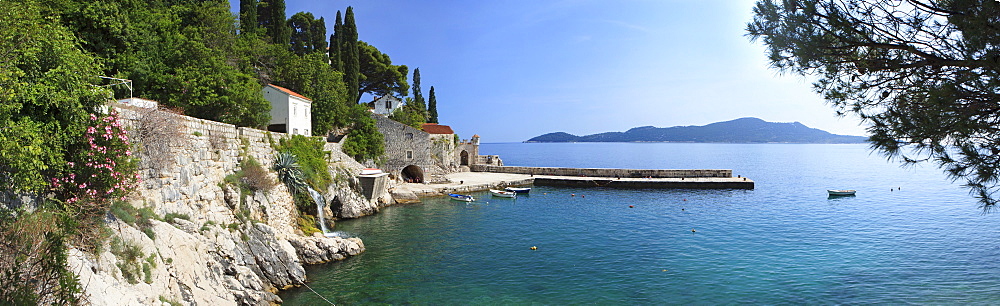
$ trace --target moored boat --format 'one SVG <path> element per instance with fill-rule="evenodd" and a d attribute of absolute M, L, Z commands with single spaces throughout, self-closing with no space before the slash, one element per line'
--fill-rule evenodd
<path fill-rule="evenodd" d="M 474 197 L 470 195 L 452 194 L 448 194 L 448 195 L 452 200 L 464 202 L 471 202 L 475 201 Z"/>
<path fill-rule="evenodd" d="M 856 190 L 828 190 L 829 197 L 830 196 L 853 196 L 856 194 Z"/>
<path fill-rule="evenodd" d="M 498 190 L 491 189 L 489 190 L 492 196 L 496 197 L 515 198 L 517 194 L 518 193 L 516 193 L 512 191 Z"/>
<path fill-rule="evenodd" d="M 530 192 L 531 188 L 523 187 L 525 188 L 508 187 L 504 190 L 520 194 L 525 193 L 525 194 Z"/>

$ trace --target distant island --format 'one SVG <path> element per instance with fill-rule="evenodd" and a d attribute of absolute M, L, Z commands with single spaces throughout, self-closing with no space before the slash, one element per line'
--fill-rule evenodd
<path fill-rule="evenodd" d="M 637 127 L 624 132 L 608 132 L 582 136 L 578 136 L 563 132 L 550 133 L 538 136 L 525 141 L 529 143 L 552 142 L 685 142 L 708 143 L 864 143 L 868 137 L 831 134 L 822 130 L 808 127 L 798 122 L 784 123 L 768 122 L 758 118 L 749 117 L 699 126 L 680 126 L 661 128 L 650 126 Z"/>

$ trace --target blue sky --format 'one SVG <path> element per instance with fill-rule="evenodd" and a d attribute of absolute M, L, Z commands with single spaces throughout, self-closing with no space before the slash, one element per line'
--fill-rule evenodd
<path fill-rule="evenodd" d="M 784 75 L 768 67 L 763 46 L 745 37 L 745 26 L 752 16 L 753 0 L 633 0 L 611 1 L 572 0 L 562 1 L 403 1 L 375 0 L 353 1 L 308 1 L 286 0 L 288 17 L 302 10 L 325 18 L 331 34 L 336 11 L 353 6 L 360 38 L 392 57 L 393 63 L 420 69 L 425 98 L 431 86 L 435 87 L 441 124 L 450 125 L 463 139 L 478 133 L 484 142 L 519 142 L 541 134 L 561 131 L 579 135 L 625 130 L 639 126 L 701 125 L 744 117 L 756 117 L 773 122 L 797 122 L 838 134 L 865 135 L 857 119 L 835 117 L 833 109 L 811 90 L 810 80 L 794 75 Z"/>

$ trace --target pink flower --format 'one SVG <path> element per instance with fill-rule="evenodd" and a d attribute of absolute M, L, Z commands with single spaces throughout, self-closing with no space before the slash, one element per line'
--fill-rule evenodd
<path fill-rule="evenodd" d="M 97 118 L 95 114 L 90 114 L 90 120 L 97 120 Z"/>

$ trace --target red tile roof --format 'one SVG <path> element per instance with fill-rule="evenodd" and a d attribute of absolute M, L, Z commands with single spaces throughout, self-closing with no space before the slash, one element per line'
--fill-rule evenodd
<path fill-rule="evenodd" d="M 454 132 L 449 126 L 445 125 L 441 125 L 433 123 L 426 123 L 422 125 L 422 130 L 430 134 L 454 134 Z"/>
<path fill-rule="evenodd" d="M 302 95 L 283 87 L 278 86 L 273 84 L 268 84 L 268 85 L 288 94 L 296 97 L 304 99 L 311 102 L 312 100 Z"/>

